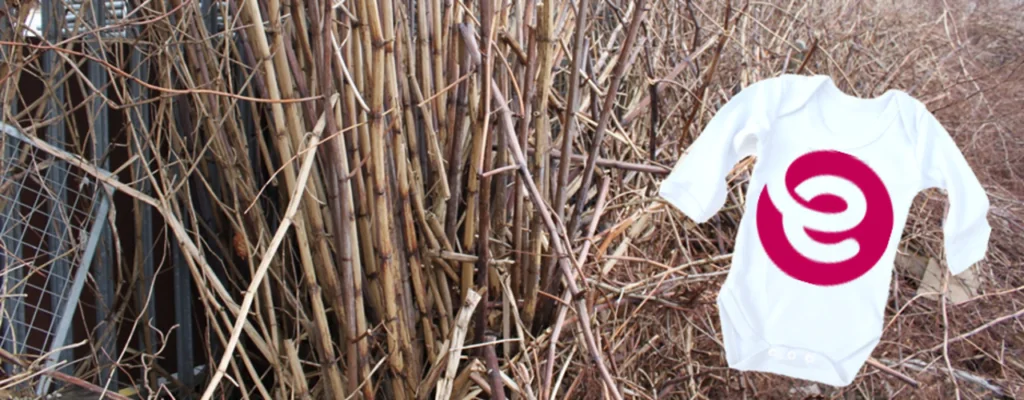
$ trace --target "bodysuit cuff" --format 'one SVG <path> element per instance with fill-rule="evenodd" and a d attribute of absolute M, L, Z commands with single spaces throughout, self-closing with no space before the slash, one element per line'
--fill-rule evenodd
<path fill-rule="evenodd" d="M 703 208 L 697 199 L 688 191 L 684 189 L 673 189 L 666 186 L 660 191 L 659 195 L 680 211 L 693 220 L 698 223 L 702 223 L 706 219 Z"/>
<path fill-rule="evenodd" d="M 946 245 L 948 267 L 952 275 L 958 275 L 983 259 L 987 249 L 987 244 L 990 237 L 991 227 L 986 223 L 979 229 L 974 229 L 978 232 L 968 235 L 957 241 Z"/>

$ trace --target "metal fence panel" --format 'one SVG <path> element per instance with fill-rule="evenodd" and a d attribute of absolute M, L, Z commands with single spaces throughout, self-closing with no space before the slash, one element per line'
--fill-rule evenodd
<path fill-rule="evenodd" d="M 59 367 L 64 352 L 55 351 L 65 346 L 79 298 L 88 274 L 110 206 L 111 188 L 98 182 L 84 172 L 32 146 L 18 130 L 6 124 L 0 124 L 0 155 L 0 209 L 4 218 L 0 223 L 0 300 L 4 314 L 0 321 L 0 344 L 5 350 L 30 359 L 42 358 L 42 367 Z M 36 394 L 45 394 L 51 382 L 43 376 L 36 386 Z M 57 173 L 51 172 L 58 166 L 64 166 Z"/>

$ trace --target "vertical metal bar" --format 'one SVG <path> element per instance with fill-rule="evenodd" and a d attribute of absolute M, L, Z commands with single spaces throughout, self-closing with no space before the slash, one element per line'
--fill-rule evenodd
<path fill-rule="evenodd" d="M 216 20 L 215 4 L 213 0 L 202 0 L 201 5 L 202 13 L 207 32 L 212 33 L 216 30 Z"/>
<path fill-rule="evenodd" d="M 177 359 L 179 378 L 185 386 L 191 389 L 195 383 L 193 366 L 194 350 L 193 344 L 191 275 L 186 264 L 180 247 L 173 241 L 170 246 L 174 268 L 173 276 L 175 282 L 174 289 L 175 317 L 178 325 L 176 345 L 177 345 Z M 183 121 L 182 112 L 187 118 L 187 110 L 183 109 L 180 99 L 176 99 L 172 107 L 177 128 L 181 132 L 189 129 L 188 123 Z M 176 182 L 181 179 L 187 179 L 185 175 L 186 171 L 173 148 L 170 152 L 170 162 L 180 166 L 176 172 L 177 178 L 172 180 Z M 186 229 L 191 228 L 187 218 L 185 220 Z"/>
<path fill-rule="evenodd" d="M 112 247 L 112 234 L 110 228 L 104 225 L 97 250 L 98 264 L 95 273 L 95 279 L 99 293 L 96 318 L 97 326 L 103 326 L 100 335 L 100 365 L 101 369 L 100 381 L 104 384 L 110 383 L 108 387 L 117 388 L 117 370 L 110 365 L 112 361 L 111 356 L 116 354 L 117 332 L 117 323 L 108 319 L 108 314 L 112 309 L 114 297 Z M 109 149 L 108 111 L 102 96 L 96 96 L 92 101 L 92 110 L 95 114 L 92 128 L 95 160 L 105 170 L 109 169 L 108 147 Z M 94 61 L 90 61 L 88 67 L 89 80 L 100 93 L 104 93 L 107 80 L 103 65 Z M 105 0 L 89 0 L 89 8 L 91 12 L 91 27 L 98 28 L 106 26 Z M 95 33 L 87 42 L 94 57 L 105 59 L 101 44 L 100 33 Z"/>
<path fill-rule="evenodd" d="M 188 389 L 186 393 L 190 392 L 193 388 L 195 383 L 194 370 L 192 313 L 191 296 L 191 277 L 185 264 L 181 250 L 178 246 L 172 244 L 172 261 L 175 265 L 173 275 L 175 282 L 175 318 L 178 324 L 177 337 L 177 364 L 179 379 Z"/>
<path fill-rule="evenodd" d="M 145 310 L 147 325 L 155 319 L 154 299 L 149 293 L 153 285 L 154 270 L 153 209 L 148 205 L 138 202 L 141 221 L 139 236 L 142 255 L 142 267 L 143 283 L 137 292 L 138 302 Z M 138 106 L 129 109 L 130 121 L 135 136 L 132 140 L 139 147 L 133 151 L 140 155 L 140 159 L 135 163 L 135 170 L 139 173 L 145 171 L 150 162 L 151 148 L 148 132 L 150 117 L 149 105 L 138 103 L 148 94 L 135 79 L 129 83 L 129 94 Z M 132 46 L 130 58 L 130 67 L 136 80 L 148 80 L 149 70 L 149 62 L 142 59 L 142 54 L 138 42 Z M 156 344 L 156 333 L 144 328 L 145 335 L 140 335 L 139 342 L 139 348 L 145 351 L 154 351 L 147 344 Z M 140 182 L 140 191 L 145 194 L 151 194 L 151 181 L 144 176 L 136 176 L 136 180 Z M 134 37 L 138 37 L 141 28 L 133 26 L 132 31 Z"/>
<path fill-rule="evenodd" d="M 47 129 L 49 142 L 58 149 L 63 149 L 65 138 L 65 129 L 63 117 L 59 119 L 61 106 L 65 100 L 61 68 L 56 65 L 57 57 L 54 50 L 47 50 L 43 55 L 43 70 L 47 80 L 47 85 L 53 93 L 47 103 L 47 119 L 54 121 Z M 43 0 L 42 19 L 45 39 L 51 43 L 56 43 L 65 23 L 65 10 L 61 0 Z M 67 166 L 65 161 L 55 160 L 54 164 L 46 171 L 46 184 L 55 190 L 50 206 L 51 212 L 64 205 L 66 194 Z M 60 239 L 67 230 L 63 220 L 55 217 L 58 213 L 52 212 L 50 222 L 46 227 L 47 234 L 46 247 L 52 255 L 61 254 L 62 243 Z M 70 273 L 70 266 L 67 259 L 60 257 L 52 263 L 48 272 L 49 276 L 58 278 L 49 280 L 51 295 L 62 292 L 61 284 Z M 71 350 L 64 350 L 52 361 L 70 361 Z M 62 368 L 61 372 L 70 373 L 70 366 Z M 41 384 L 49 381 L 43 380 Z"/>
<path fill-rule="evenodd" d="M 201 217 L 207 227 L 215 230 L 214 234 L 219 235 L 219 228 L 218 221 L 214 218 L 214 214 L 209 197 L 202 188 L 205 186 L 196 178 L 192 178 L 197 180 L 194 182 L 200 190 L 193 191 L 193 195 L 197 200 Z M 215 192 L 212 194 L 218 198 L 222 198 L 221 187 L 221 179 L 218 166 L 207 151 L 201 160 L 196 160 L 205 164 L 207 169 L 207 174 L 206 178 L 209 182 L 209 186 Z M 217 29 L 217 15 L 219 11 L 216 6 L 216 2 L 212 0 L 201 0 L 201 8 L 203 11 L 203 19 L 206 30 L 212 41 Z M 214 43 L 215 48 L 220 46 Z M 211 132 L 210 135 L 215 134 Z"/>
<path fill-rule="evenodd" d="M 180 247 L 174 239 L 167 238 L 168 248 L 173 269 L 175 319 L 178 326 L 176 337 L 176 349 L 178 378 L 188 389 L 184 393 L 190 393 L 195 384 L 192 315 L 191 276 Z M 176 129 L 182 137 L 186 137 L 188 128 L 181 115 L 183 111 L 180 98 L 172 98 L 171 112 Z M 175 150 L 171 147 L 168 158 L 171 164 L 179 166 L 175 170 L 166 171 L 171 174 L 171 182 L 179 183 L 181 179 L 186 179 L 185 170 Z M 186 217 L 183 221 L 186 229 L 190 229 L 190 220 Z M 172 13 L 169 17 L 172 24 L 176 23 L 177 18 Z M 178 44 L 178 54 L 184 53 Z M 205 3 L 201 3 L 201 9 L 205 9 Z"/>
<path fill-rule="evenodd" d="M 192 277 L 185 264 L 180 249 L 173 245 L 175 290 L 175 312 L 177 323 L 179 324 L 177 369 L 180 381 L 191 390 L 195 385 L 194 366 L 194 355 L 192 317 Z M 204 24 L 207 32 L 212 35 L 217 29 L 217 14 L 216 3 L 212 0 L 201 0 L 201 7 Z M 175 120 L 179 130 L 183 132 L 186 136 L 192 133 L 192 125 L 188 120 L 188 113 L 181 101 L 176 101 L 174 105 L 175 111 Z M 200 190 L 193 193 L 196 198 L 201 217 L 208 227 L 216 227 L 212 210 L 208 208 L 209 201 L 203 201 L 205 197 L 203 192 Z M 206 159 L 195 162 L 205 163 L 208 170 L 211 187 L 215 190 L 220 190 L 220 183 L 217 165 L 212 160 Z M 183 174 L 182 179 L 188 179 Z"/>

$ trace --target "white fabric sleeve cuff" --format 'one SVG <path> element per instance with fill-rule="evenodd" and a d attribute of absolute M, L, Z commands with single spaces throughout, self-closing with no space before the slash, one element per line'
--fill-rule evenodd
<path fill-rule="evenodd" d="M 956 242 L 950 243 L 946 243 L 945 248 L 948 267 L 952 275 L 957 275 L 966 270 L 976 263 L 983 259 L 987 250 L 991 229 L 990 224 L 984 223 L 975 232 L 963 235 Z"/>
<path fill-rule="evenodd" d="M 705 215 L 705 211 L 698 200 L 692 194 L 686 190 L 681 188 L 675 188 L 670 185 L 663 185 L 660 191 L 659 195 L 674 207 L 699 224 L 705 222 L 710 217 Z"/>

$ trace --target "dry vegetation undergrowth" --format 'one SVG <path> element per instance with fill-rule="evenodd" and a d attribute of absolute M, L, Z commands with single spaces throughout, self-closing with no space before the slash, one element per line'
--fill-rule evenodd
<path fill-rule="evenodd" d="M 108 110 L 135 118 L 145 106 L 153 119 L 110 136 L 135 158 L 109 168 L 119 171 L 118 195 L 137 199 L 137 210 L 118 210 L 143 226 L 143 207 L 155 210 L 158 238 L 182 249 L 183 264 L 199 282 L 195 306 L 207 336 L 200 341 L 232 350 L 202 360 L 218 372 L 194 394 L 286 398 L 308 395 L 317 398 L 465 398 L 769 398 L 810 397 L 987 398 L 1024 395 L 1024 202 L 1024 17 L 1020 1 L 800 2 L 565 0 L 499 2 L 268 0 L 229 1 L 222 10 L 233 41 L 199 23 L 200 2 L 145 2 L 127 20 L 140 39 L 105 38 L 102 54 L 68 44 L 40 45 L 3 30 L 6 62 L 1 68 L 5 105 L 15 104 L 19 76 L 40 75 L 41 53 L 57 54 L 58 69 L 85 82 L 84 69 L 69 62 L 84 59 L 106 71 Z M 953 135 L 991 197 L 993 234 L 987 258 L 974 267 L 982 282 L 982 296 L 956 307 L 915 296 L 920 278 L 897 267 L 882 341 L 854 384 L 842 390 L 767 374 L 739 373 L 725 366 L 714 298 L 725 275 L 752 160 L 744 160 L 730 176 L 730 197 L 724 209 L 709 223 L 698 226 L 653 197 L 659 181 L 722 103 L 743 86 L 782 73 L 828 74 L 848 93 L 866 97 L 899 88 L 924 101 Z M 917 197 L 900 251 L 941 260 L 945 196 L 931 190 Z M 143 248 L 120 256 L 116 326 L 137 336 L 150 332 L 132 292 L 146 286 L 137 270 Z M 153 358 L 175 333 L 163 329 L 157 343 L 112 357 L 125 379 L 143 387 L 161 375 Z M 39 137 L 58 119 L 43 119 L 44 102 L 20 101 L 3 115 Z M 104 359 L 95 351 L 75 364 L 77 376 L 101 384 L 95 374 Z M 81 85 L 82 103 L 57 105 L 67 112 L 98 99 L 95 86 Z M 139 63 L 128 61 L 133 49 L 148 65 L 147 84 L 135 88 Z M 240 106 L 251 107 L 260 134 L 249 138 Z M 8 4 L 6 15 L 23 15 L 32 3 Z M 71 128 L 83 141 L 93 133 L 87 124 Z M 165 259 L 156 268 L 168 272 L 173 266 Z M 139 88 L 144 102 L 127 97 Z M 576 162 L 560 163 L 567 151 Z"/>

